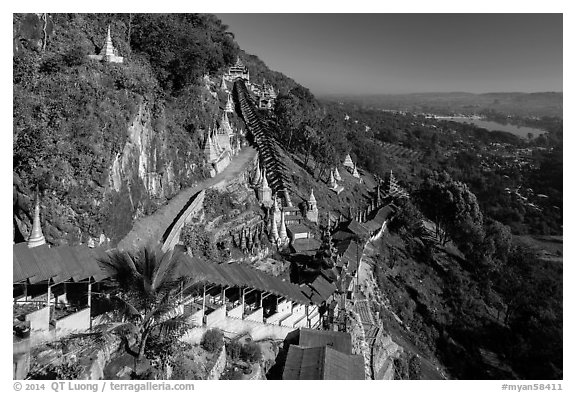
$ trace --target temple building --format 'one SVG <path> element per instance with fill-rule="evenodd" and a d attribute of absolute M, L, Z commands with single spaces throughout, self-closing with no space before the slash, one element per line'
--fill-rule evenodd
<path fill-rule="evenodd" d="M 249 81 L 250 77 L 249 71 L 242 62 L 239 57 L 238 57 L 236 62 L 234 66 L 230 67 L 228 73 L 224 75 L 224 79 L 232 82 L 239 78 Z"/>
<path fill-rule="evenodd" d="M 107 62 L 112 63 L 123 63 L 123 57 L 119 56 L 117 51 L 114 47 L 112 43 L 111 35 L 110 30 L 110 25 L 108 25 L 107 36 L 104 45 L 102 49 L 98 55 L 88 55 L 89 58 L 94 60 Z"/>

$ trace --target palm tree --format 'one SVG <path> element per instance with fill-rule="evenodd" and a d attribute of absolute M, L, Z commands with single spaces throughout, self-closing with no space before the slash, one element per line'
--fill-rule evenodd
<path fill-rule="evenodd" d="M 182 330 L 186 323 L 186 317 L 176 312 L 176 307 L 180 304 L 181 296 L 184 286 L 190 280 L 180 275 L 178 270 L 183 261 L 183 253 L 170 251 L 165 253 L 159 247 L 153 248 L 146 247 L 132 253 L 115 250 L 99 261 L 100 267 L 112 276 L 113 295 L 106 296 L 103 300 L 109 310 L 105 315 L 106 321 L 98 329 L 119 334 L 124 343 L 127 353 L 135 357 L 135 362 L 143 358 L 147 341 L 152 333 L 165 334 Z M 131 349 L 127 339 L 132 336 L 136 338 L 136 349 Z"/>

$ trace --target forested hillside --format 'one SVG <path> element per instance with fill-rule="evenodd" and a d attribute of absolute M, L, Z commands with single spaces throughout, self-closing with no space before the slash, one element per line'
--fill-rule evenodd
<path fill-rule="evenodd" d="M 294 81 L 270 70 L 256 57 L 242 53 L 225 25 L 212 15 L 180 14 L 25 14 L 14 16 L 13 140 L 14 160 L 14 216 L 15 240 L 25 239 L 30 227 L 34 191 L 37 185 L 42 193 L 42 222 L 48 242 L 74 244 L 103 234 L 115 243 L 129 230 L 134 219 L 153 211 L 181 189 L 208 175 L 200 149 L 205 131 L 220 115 L 222 98 L 210 93 L 208 76 L 214 82 L 239 55 L 251 66 L 257 78 L 265 78 L 285 91 L 296 85 Z M 103 63 L 89 59 L 87 55 L 99 53 L 104 44 L 109 25 L 113 44 L 124 60 L 123 64 Z"/>

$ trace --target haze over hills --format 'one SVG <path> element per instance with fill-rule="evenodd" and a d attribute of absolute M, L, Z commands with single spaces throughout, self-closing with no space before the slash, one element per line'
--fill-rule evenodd
<path fill-rule="evenodd" d="M 476 94 L 464 92 L 427 92 L 425 93 L 366 95 L 325 95 L 320 97 L 320 100 L 346 102 L 374 109 L 383 109 L 413 112 L 425 112 L 443 115 L 449 115 L 457 113 L 469 115 L 492 111 L 507 115 L 523 117 L 541 117 L 546 116 L 563 118 L 563 92 L 537 92 L 533 93 L 513 92 L 506 93 L 502 92 Z"/>

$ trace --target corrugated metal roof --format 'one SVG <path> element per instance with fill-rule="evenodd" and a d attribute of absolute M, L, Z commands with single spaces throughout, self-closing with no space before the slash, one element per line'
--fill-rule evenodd
<path fill-rule="evenodd" d="M 298 239 L 292 242 L 291 246 L 295 252 L 299 253 L 310 252 L 314 252 L 320 248 L 321 244 L 319 240 L 312 238 L 308 238 L 304 239 Z"/>
<path fill-rule="evenodd" d="M 340 256 L 341 256 L 338 261 L 338 266 L 342 267 L 346 265 L 348 272 L 353 272 L 356 270 L 358 263 L 358 258 L 362 251 L 362 247 L 359 246 L 357 242 L 352 239 L 347 239 L 336 244 L 336 247 Z"/>
<path fill-rule="evenodd" d="M 78 281 L 90 278 L 100 281 L 108 276 L 99 268 L 98 259 L 105 255 L 105 250 L 98 248 L 92 249 L 85 246 L 70 246 L 48 247 L 48 245 L 44 245 L 32 248 L 28 248 L 27 243 L 20 243 L 13 246 L 13 282 L 15 283 L 27 281 L 31 283 L 36 283 L 48 280 L 58 283 L 70 280 Z"/>
<path fill-rule="evenodd" d="M 350 333 L 343 332 L 319 330 L 314 329 L 300 328 L 299 346 L 308 348 L 328 346 L 338 351 L 351 356 L 352 350 L 352 342 Z"/>
<path fill-rule="evenodd" d="M 334 285 L 329 283 L 323 278 L 313 284 L 312 288 L 308 287 L 301 287 L 297 285 L 283 280 L 275 276 L 270 275 L 246 265 L 237 263 L 221 264 L 207 262 L 185 255 L 184 262 L 181 266 L 180 275 L 184 275 L 196 278 L 200 281 L 221 285 L 231 286 L 248 287 L 274 294 L 302 304 L 307 304 L 311 303 L 318 304 L 322 303 L 329 295 L 335 291 Z"/>
<path fill-rule="evenodd" d="M 364 370 L 364 362 L 362 355 L 348 355 L 326 346 L 313 348 L 304 348 L 294 345 L 290 345 L 283 373 L 283 379 L 288 380 L 361 380 L 365 379 Z"/>
<path fill-rule="evenodd" d="M 320 304 L 328 299 L 336 290 L 336 286 L 325 279 L 323 276 L 320 275 L 315 278 L 313 282 L 301 286 L 301 289 L 307 298 L 315 304 Z"/>
<path fill-rule="evenodd" d="M 351 220 L 351 222 L 347 225 L 347 229 L 354 234 L 358 236 L 366 236 L 370 235 L 368 230 L 364 225 L 359 222 L 355 220 Z"/>
<path fill-rule="evenodd" d="M 393 207 L 390 205 L 386 205 L 378 210 L 378 211 L 374 217 L 374 218 L 369 221 L 369 222 L 373 223 L 378 226 L 379 229 L 386 221 L 394 211 Z"/>

